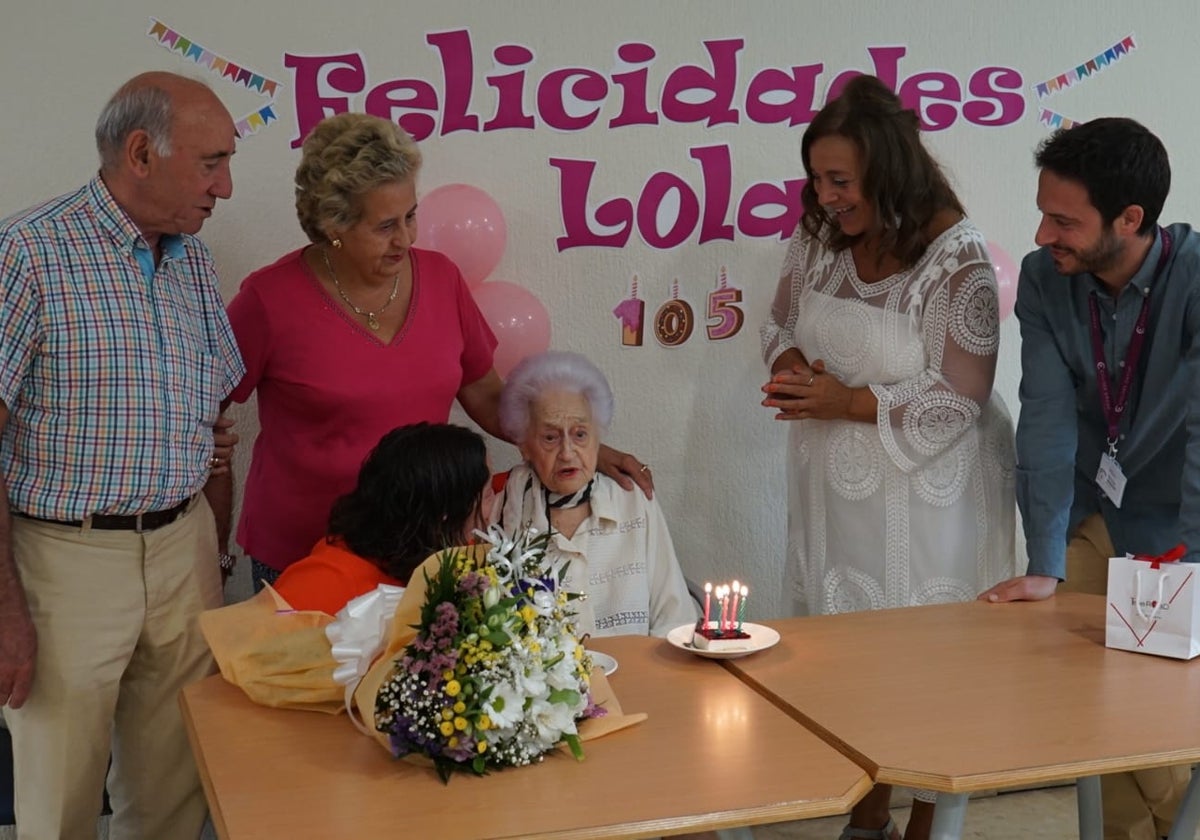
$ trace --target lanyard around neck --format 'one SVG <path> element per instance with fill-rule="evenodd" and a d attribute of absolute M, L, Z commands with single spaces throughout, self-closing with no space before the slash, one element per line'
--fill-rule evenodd
<path fill-rule="evenodd" d="M 1133 332 L 1122 368 L 1115 402 L 1105 356 L 1100 324 L 1100 314 L 1095 292 L 1089 294 L 1091 339 L 1093 355 L 1102 410 L 1106 421 L 1109 454 L 1115 456 L 1120 424 L 1128 403 L 1134 375 L 1145 343 L 1150 301 L 1150 293 L 1156 285 L 1171 252 L 1172 240 L 1170 232 L 1164 228 L 1160 228 L 1162 247 L 1151 284 L 1146 294 Z"/>

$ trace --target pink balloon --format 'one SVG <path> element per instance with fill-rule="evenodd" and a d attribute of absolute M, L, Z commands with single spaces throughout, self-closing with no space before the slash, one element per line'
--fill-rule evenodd
<path fill-rule="evenodd" d="M 474 287 L 473 292 L 476 303 L 495 334 L 498 342 L 494 358 L 494 368 L 504 378 L 525 357 L 548 350 L 551 335 L 550 320 L 547 312 L 537 297 L 522 286 L 500 280 L 491 280 Z"/>
<path fill-rule="evenodd" d="M 456 263 L 469 286 L 473 287 L 482 282 L 500 262 L 506 246 L 507 226 L 499 207 L 485 191 L 466 184 L 449 184 L 437 188 L 420 199 L 418 245 L 443 253 Z"/>
<path fill-rule="evenodd" d="M 1014 309 L 1016 299 L 1019 271 L 1015 262 L 1007 252 L 995 242 L 988 241 L 987 246 L 997 280 L 999 304 L 999 317 L 1002 321 L 1011 315 Z"/>

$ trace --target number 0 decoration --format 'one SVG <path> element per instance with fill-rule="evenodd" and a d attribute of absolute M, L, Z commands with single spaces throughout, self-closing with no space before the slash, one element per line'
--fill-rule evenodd
<path fill-rule="evenodd" d="M 672 283 L 672 298 L 661 305 L 655 314 L 654 325 L 654 334 L 659 343 L 668 347 L 679 346 L 689 339 L 694 328 L 694 314 L 690 305 L 679 297 L 678 279 Z"/>
<path fill-rule="evenodd" d="M 745 318 L 741 305 L 743 298 L 741 289 L 729 285 L 726 269 L 723 265 L 720 270 L 716 289 L 708 294 L 705 331 L 707 338 L 712 341 L 726 340 L 738 334 L 744 325 Z M 671 284 L 671 297 L 656 309 L 651 326 L 655 339 L 664 347 L 678 347 L 690 339 L 696 327 L 696 316 L 692 305 L 680 296 L 679 283 L 677 279 Z M 645 308 L 645 302 L 638 297 L 638 276 L 632 278 L 630 296 L 619 303 L 611 312 L 621 322 L 621 345 L 628 347 L 643 347 Z"/>

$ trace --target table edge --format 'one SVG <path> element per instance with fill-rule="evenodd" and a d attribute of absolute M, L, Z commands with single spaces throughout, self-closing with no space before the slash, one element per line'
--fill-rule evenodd
<path fill-rule="evenodd" d="M 178 697 L 178 703 L 191 750 L 203 788 L 210 817 L 219 840 L 227 840 L 231 836 L 226 825 L 222 811 L 214 789 L 206 759 L 191 713 L 191 709 L 188 702 L 188 691 L 200 681 L 181 688 Z"/>

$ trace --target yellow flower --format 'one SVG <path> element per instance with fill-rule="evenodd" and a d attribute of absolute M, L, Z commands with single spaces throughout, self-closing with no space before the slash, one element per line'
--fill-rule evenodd
<path fill-rule="evenodd" d="M 477 742 L 477 751 L 480 753 L 484 753 L 487 748 L 487 742 L 482 740 Z"/>
<path fill-rule="evenodd" d="M 460 700 L 454 704 L 453 709 L 456 714 L 461 714 L 465 711 L 466 707 L 465 703 Z"/>
<path fill-rule="evenodd" d="M 439 730 L 443 736 L 451 736 L 454 732 L 454 725 L 449 721 L 444 721 L 439 725 Z"/>
<path fill-rule="evenodd" d="M 456 679 L 450 679 L 445 686 L 445 692 L 448 697 L 457 697 L 461 691 L 461 685 Z"/>
<path fill-rule="evenodd" d="M 443 680 L 451 680 L 454 675 L 453 671 L 447 670 L 442 673 Z"/>
<path fill-rule="evenodd" d="M 536 617 L 536 612 L 532 606 L 528 604 L 521 608 L 520 613 L 522 618 L 527 625 L 532 626 Z"/>
<path fill-rule="evenodd" d="M 479 646 L 481 650 L 485 651 L 489 651 L 493 649 L 493 646 L 491 642 L 485 639 L 480 642 Z"/>
<path fill-rule="evenodd" d="M 459 740 L 457 737 L 450 737 L 448 741 L 448 745 L 450 748 L 454 748 L 458 746 Z"/>
<path fill-rule="evenodd" d="M 468 721 L 463 717 L 459 716 L 454 718 L 453 723 L 456 730 L 460 731 L 464 731 L 468 725 Z"/>
<path fill-rule="evenodd" d="M 578 662 L 582 660 L 584 655 L 584 649 L 582 645 L 576 645 L 574 652 L 574 659 Z"/>
<path fill-rule="evenodd" d="M 485 714 L 480 716 L 476 723 L 476 727 L 480 730 L 485 730 L 490 729 L 491 725 L 490 717 Z"/>
<path fill-rule="evenodd" d="M 453 718 L 453 714 L 452 710 L 448 708 L 444 708 L 441 712 L 442 720 L 450 720 Z"/>

